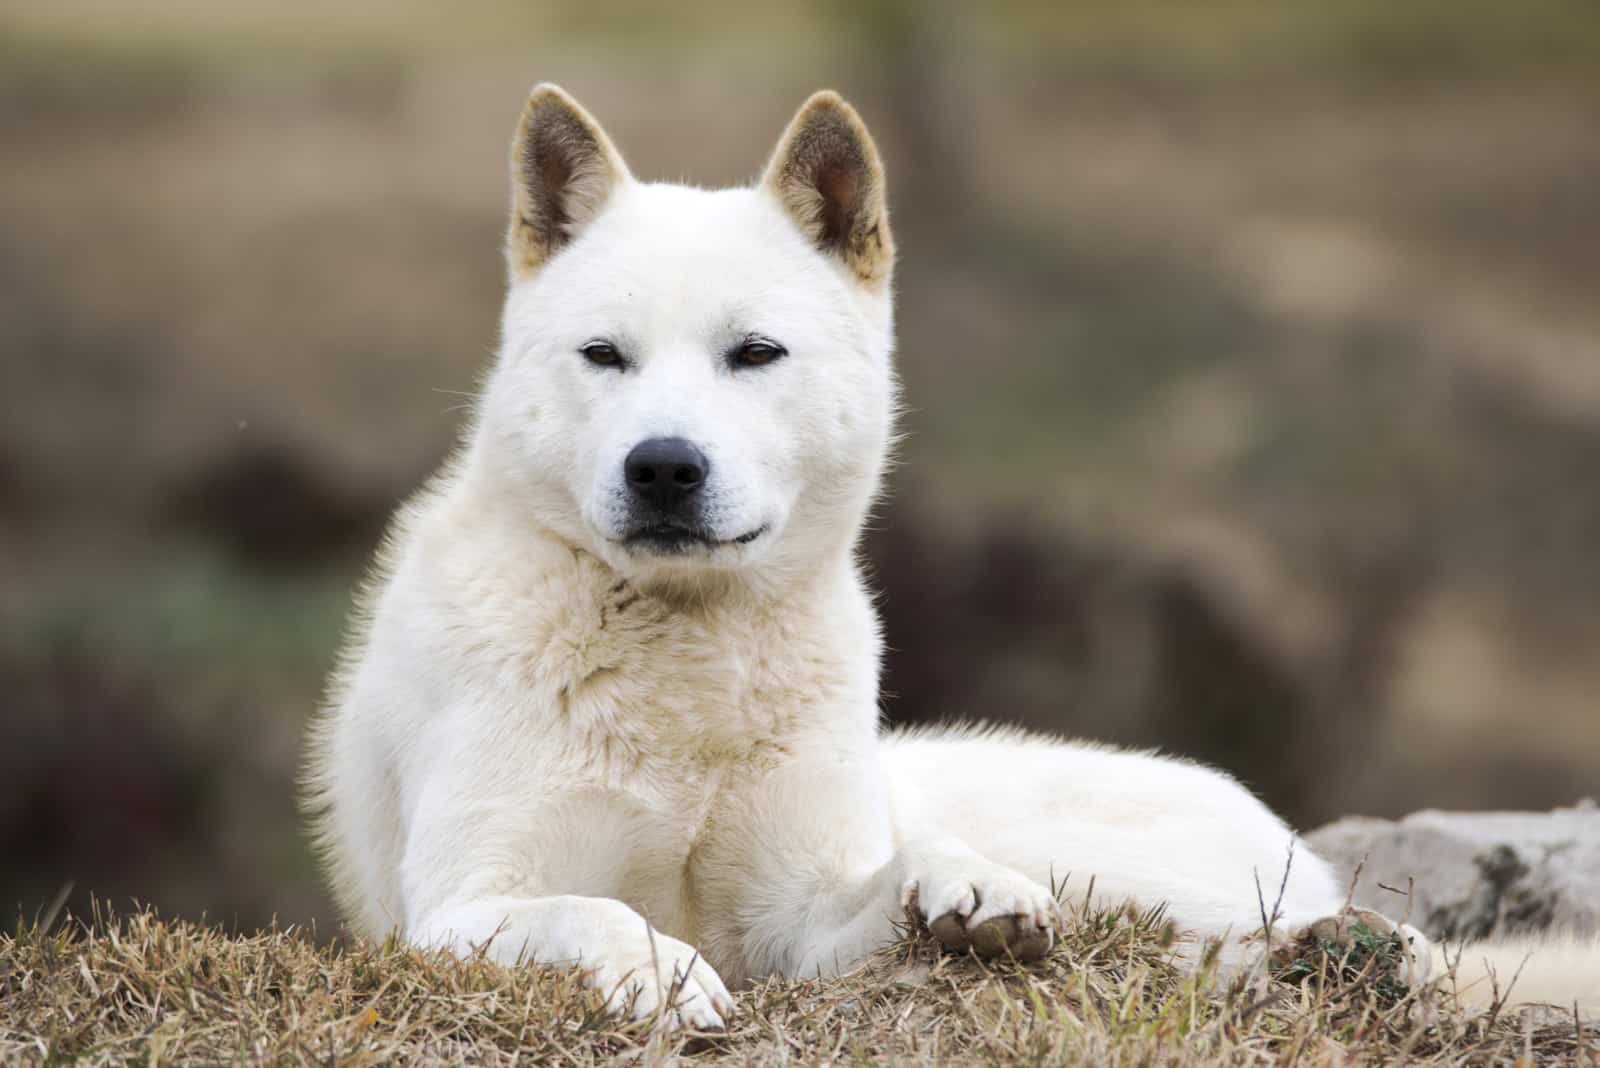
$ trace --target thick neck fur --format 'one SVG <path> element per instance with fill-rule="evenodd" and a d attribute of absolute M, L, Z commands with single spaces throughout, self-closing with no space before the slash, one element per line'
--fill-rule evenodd
<path fill-rule="evenodd" d="M 572 732 L 606 742 L 600 749 L 627 764 L 646 755 L 667 756 L 681 746 L 714 752 L 724 745 L 750 748 L 799 734 L 870 731 L 876 711 L 877 623 L 847 541 L 807 567 L 782 566 L 754 572 L 727 571 L 641 579 L 620 574 L 591 552 L 528 515 L 492 476 L 468 460 L 413 517 L 411 563 L 419 569 L 437 637 L 490 701 L 527 715 L 531 704 L 562 718 Z"/>

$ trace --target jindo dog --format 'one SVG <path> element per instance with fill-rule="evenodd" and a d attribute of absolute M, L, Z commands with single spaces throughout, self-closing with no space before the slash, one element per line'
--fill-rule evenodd
<path fill-rule="evenodd" d="M 949 948 L 1033 959 L 1051 948 L 1057 921 L 1052 872 L 1107 903 L 1165 904 L 1194 946 L 1221 938 L 1225 966 L 1241 967 L 1261 941 L 1256 872 L 1275 890 L 1294 833 L 1227 775 L 1194 763 L 1004 731 L 879 732 L 879 622 L 856 560 L 857 540 L 885 469 L 895 414 L 891 278 L 895 255 L 879 154 L 856 112 L 833 92 L 814 95 L 794 117 L 755 186 L 714 192 L 636 180 L 597 122 L 556 86 L 534 89 L 515 132 L 502 346 L 458 455 L 396 518 L 311 744 L 306 795 L 343 909 L 358 930 L 517 961 L 581 965 L 614 1011 L 700 1028 L 719 1028 L 734 1005 L 728 991 L 759 976 L 834 974 L 890 940 L 910 907 Z M 1372 914 L 1343 914 L 1344 888 L 1307 846 L 1298 842 L 1281 901 L 1282 938 L 1307 925 L 1339 938 L 1354 917 L 1409 941 L 1408 979 L 1427 978 L 1441 958 L 1417 932 Z M 1527 999 L 1600 1004 L 1600 951 L 1572 941 L 1544 947 L 1523 970 L 1518 990 Z M 1470 994 L 1489 962 L 1511 976 L 1527 946 L 1470 946 L 1460 959 Z"/>

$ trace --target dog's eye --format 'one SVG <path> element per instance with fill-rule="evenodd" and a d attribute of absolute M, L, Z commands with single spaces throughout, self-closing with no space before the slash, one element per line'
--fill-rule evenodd
<path fill-rule="evenodd" d="M 591 363 L 597 366 L 611 368 L 621 368 L 625 366 L 625 361 L 622 355 L 615 345 L 610 342 L 601 340 L 596 340 L 587 343 L 580 348 L 581 354 Z"/>
<path fill-rule="evenodd" d="M 729 362 L 734 369 L 760 367 L 776 361 L 788 353 L 781 345 L 766 339 L 752 338 L 744 341 L 729 356 Z"/>

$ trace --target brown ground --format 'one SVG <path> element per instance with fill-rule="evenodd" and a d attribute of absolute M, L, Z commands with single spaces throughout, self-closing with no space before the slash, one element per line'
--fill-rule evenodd
<path fill-rule="evenodd" d="M 372 944 L 321 945 L 304 931 L 267 931 L 242 938 L 141 913 L 125 921 L 0 937 L 0 1058 L 8 1063 L 505 1064 L 712 1064 L 1365 1065 L 1593 1064 L 1600 1055 L 1600 1031 L 1580 1031 L 1560 1010 L 1461 1016 L 1448 989 L 1411 993 L 1390 985 L 1381 955 L 1358 962 L 1308 951 L 1298 964 L 1309 979 L 1229 992 L 1173 971 L 1167 960 L 1171 937 L 1156 917 L 1113 914 L 1076 917 L 1059 946 L 1037 965 L 988 964 L 938 953 L 927 936 L 912 935 L 841 979 L 762 983 L 741 995 L 727 1034 L 709 1036 L 672 1034 L 606 1020 L 574 972 L 500 966 Z"/>

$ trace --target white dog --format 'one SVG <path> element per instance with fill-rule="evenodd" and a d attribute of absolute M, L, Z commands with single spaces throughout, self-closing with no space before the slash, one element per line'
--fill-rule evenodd
<path fill-rule="evenodd" d="M 733 1008 L 728 990 L 759 976 L 834 974 L 891 940 L 909 907 L 950 947 L 1032 959 L 1051 947 L 1058 912 L 1050 881 L 1067 875 L 1105 902 L 1168 903 L 1170 917 L 1198 937 L 1221 937 L 1235 961 L 1260 923 L 1256 875 L 1275 899 L 1293 832 L 1231 778 L 1192 763 L 993 730 L 880 735 L 878 722 L 879 624 L 855 558 L 858 535 L 881 483 L 896 405 L 890 276 L 894 258 L 879 154 L 855 112 L 834 93 L 815 94 L 793 119 L 756 187 L 713 192 L 636 181 L 598 124 L 558 87 L 534 89 L 515 135 L 503 342 L 462 451 L 396 520 L 328 706 L 313 732 L 307 796 L 343 907 L 359 931 L 515 960 L 581 965 L 615 1011 L 715 1029 Z M 1534 960 L 1518 986 L 1525 998 L 1600 1003 L 1600 952 L 1570 943 Z M 1345 887 L 1300 843 L 1280 901 L 1283 932 L 1340 914 Z M 1466 966 L 1488 956 L 1509 977 L 1523 950 L 1501 946 L 1468 949 Z M 1418 977 L 1440 956 L 1407 927 Z"/>

